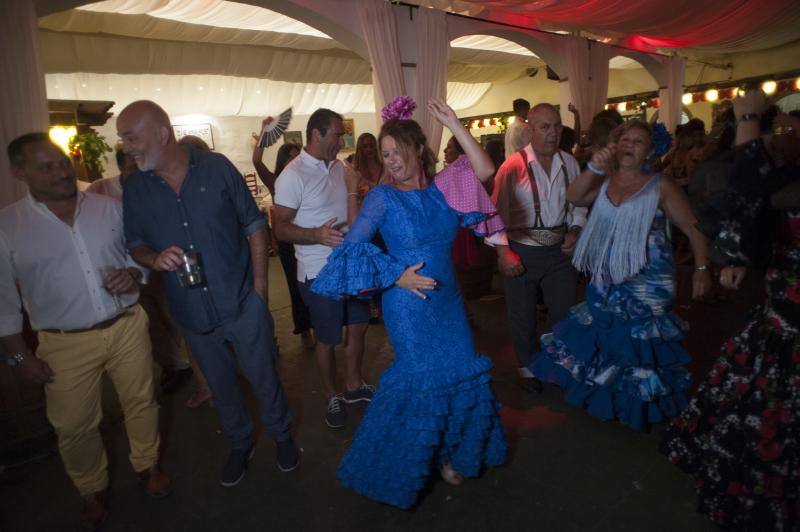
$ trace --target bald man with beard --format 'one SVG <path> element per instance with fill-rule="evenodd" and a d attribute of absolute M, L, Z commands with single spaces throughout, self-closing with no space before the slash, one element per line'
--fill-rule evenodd
<path fill-rule="evenodd" d="M 228 488 L 241 482 L 255 449 L 253 425 L 246 408 L 237 378 L 237 368 L 253 386 L 264 427 L 276 443 L 278 468 L 285 473 L 299 466 L 299 455 L 291 435 L 291 416 L 287 400 L 276 372 L 276 347 L 274 343 L 274 322 L 268 310 L 267 253 L 265 235 L 265 223 L 240 173 L 223 155 L 178 145 L 166 112 L 152 101 L 137 101 L 126 107 L 117 118 L 117 129 L 125 152 L 134 158 L 139 170 L 126 181 L 123 195 L 125 234 L 133 258 L 146 268 L 173 273 L 182 263 L 185 250 L 199 253 L 204 281 L 198 286 L 181 286 L 177 275 L 167 274 L 164 279 L 172 317 L 179 326 L 210 386 L 223 429 L 231 442 L 231 451 L 222 473 L 221 484 Z"/>

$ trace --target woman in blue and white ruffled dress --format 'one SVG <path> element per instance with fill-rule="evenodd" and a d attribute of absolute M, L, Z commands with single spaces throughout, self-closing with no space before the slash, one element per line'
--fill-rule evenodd
<path fill-rule="evenodd" d="M 542 337 L 542 351 L 535 356 L 529 368 L 539 379 L 561 385 L 568 403 L 587 408 L 590 414 L 609 420 L 617 419 L 637 430 L 645 430 L 649 425 L 678 415 L 687 403 L 683 390 L 691 383 L 684 366 L 690 359 L 681 342 L 685 325 L 671 310 L 675 295 L 675 267 L 666 229 L 667 219 L 689 236 L 695 259 L 692 297 L 701 297 L 711 285 L 708 269 L 708 243 L 696 227 L 697 221 L 682 190 L 670 179 L 647 173 L 646 161 L 654 152 L 653 133 L 648 125 L 639 121 L 628 121 L 612 133 L 612 143 L 594 154 L 587 169 L 572 184 L 567 193 L 567 200 L 578 206 L 592 205 L 592 213 L 576 247 L 573 265 L 591 276 L 585 302 L 573 307 L 566 318 L 555 326 L 553 332 Z"/>

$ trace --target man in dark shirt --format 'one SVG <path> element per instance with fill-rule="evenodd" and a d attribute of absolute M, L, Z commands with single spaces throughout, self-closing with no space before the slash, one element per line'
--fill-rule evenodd
<path fill-rule="evenodd" d="M 232 450 L 220 482 L 227 487 L 235 485 L 242 479 L 254 450 L 253 429 L 237 380 L 237 366 L 253 386 L 265 428 L 277 443 L 278 466 L 281 471 L 291 471 L 299 464 L 299 456 L 291 437 L 291 413 L 275 369 L 276 349 L 273 339 L 274 323 L 267 307 L 267 257 L 264 221 L 238 170 L 223 156 L 180 146 L 176 141 L 167 114 L 153 101 L 137 101 L 125 108 L 118 117 L 117 128 L 125 151 L 136 160 L 139 170 L 126 181 L 123 194 L 125 237 L 134 259 L 148 268 L 160 271 L 175 271 L 183 262 L 183 251 L 198 252 L 204 280 L 200 286 L 182 287 L 176 275 L 164 275 L 171 312 L 209 382 L 222 426 L 232 443 Z"/>

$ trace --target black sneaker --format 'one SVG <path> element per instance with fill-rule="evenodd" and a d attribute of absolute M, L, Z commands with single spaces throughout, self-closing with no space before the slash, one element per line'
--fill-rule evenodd
<path fill-rule="evenodd" d="M 374 386 L 364 383 L 360 387 L 351 391 L 345 391 L 343 398 L 346 403 L 350 404 L 362 401 L 371 402 L 376 390 Z"/>
<path fill-rule="evenodd" d="M 297 468 L 300 462 L 300 455 L 296 446 L 292 439 L 290 437 L 288 440 L 276 442 L 277 450 L 277 459 L 278 469 L 282 472 L 289 472 Z"/>
<path fill-rule="evenodd" d="M 232 487 L 238 484 L 244 477 L 250 460 L 254 454 L 255 446 L 253 446 L 249 449 L 243 450 L 232 450 L 230 454 L 227 462 L 223 470 L 221 481 L 222 487 Z"/>
<path fill-rule="evenodd" d="M 325 416 L 325 421 L 328 426 L 333 429 L 338 429 L 344 427 L 346 419 L 346 413 L 344 407 L 344 398 L 342 394 L 338 394 L 328 398 L 327 412 Z"/>

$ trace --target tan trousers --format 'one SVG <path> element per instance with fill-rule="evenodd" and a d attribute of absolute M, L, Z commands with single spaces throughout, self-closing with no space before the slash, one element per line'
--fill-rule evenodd
<path fill-rule="evenodd" d="M 49 364 L 54 373 L 53 382 L 45 385 L 47 416 L 57 432 L 60 452 L 67 472 L 81 494 L 85 496 L 108 487 L 107 458 L 98 427 L 102 417 L 101 398 L 101 379 L 103 372 L 107 372 L 116 389 L 123 411 L 130 447 L 130 460 L 135 471 L 144 471 L 157 463 L 160 440 L 158 430 L 158 406 L 154 397 L 152 357 L 147 317 L 143 309 L 137 304 L 108 329 L 65 334 L 40 331 L 37 356 Z"/>

